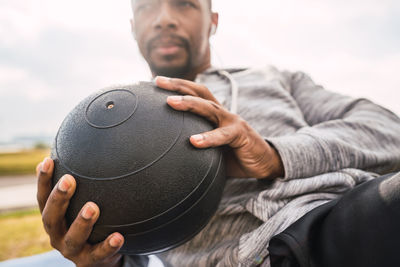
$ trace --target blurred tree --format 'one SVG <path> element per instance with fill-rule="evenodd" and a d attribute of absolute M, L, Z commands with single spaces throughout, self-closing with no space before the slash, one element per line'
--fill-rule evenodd
<path fill-rule="evenodd" d="M 45 149 L 49 149 L 50 147 L 50 145 L 46 143 L 42 142 L 38 141 L 40 142 L 36 142 L 34 145 L 34 149 L 44 150 Z"/>

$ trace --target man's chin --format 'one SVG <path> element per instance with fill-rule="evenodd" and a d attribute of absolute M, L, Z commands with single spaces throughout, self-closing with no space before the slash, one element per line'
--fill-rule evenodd
<path fill-rule="evenodd" d="M 191 65 L 187 64 L 185 65 L 177 66 L 169 65 L 171 66 L 165 65 L 167 66 L 153 66 L 155 65 L 150 66 L 152 73 L 156 76 L 163 76 L 175 78 L 185 78 L 185 77 L 190 71 L 190 66 Z"/>

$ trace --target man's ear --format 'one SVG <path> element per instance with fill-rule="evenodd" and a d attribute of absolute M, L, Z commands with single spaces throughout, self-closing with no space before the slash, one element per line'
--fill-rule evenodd
<path fill-rule="evenodd" d="M 215 34 L 217 30 L 219 17 L 219 14 L 215 12 L 212 12 L 211 17 L 211 21 L 210 36 Z"/>
<path fill-rule="evenodd" d="M 136 33 L 134 21 L 133 19 L 130 19 L 131 28 L 131 32 L 133 37 L 136 41 L 137 37 L 136 39 Z"/>

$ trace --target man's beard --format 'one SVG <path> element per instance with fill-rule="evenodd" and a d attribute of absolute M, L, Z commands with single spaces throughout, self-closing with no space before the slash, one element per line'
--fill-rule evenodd
<path fill-rule="evenodd" d="M 192 59 L 189 42 L 185 38 L 172 34 L 168 34 L 168 38 L 175 40 L 181 44 L 186 51 L 188 55 L 186 61 L 182 65 L 178 66 L 165 66 L 161 67 L 156 65 L 151 59 L 151 55 L 148 55 L 149 60 L 148 61 L 149 66 L 152 72 L 156 76 L 163 76 L 175 78 L 183 78 L 189 73 L 192 66 Z M 154 42 L 159 42 L 159 40 L 165 36 L 160 35 L 148 41 L 147 50 L 150 54 L 154 46 Z M 165 58 L 166 61 L 173 60 L 173 55 L 169 59 L 167 55 Z"/>
<path fill-rule="evenodd" d="M 149 66 L 152 72 L 155 76 L 164 76 L 174 78 L 183 78 L 189 73 L 191 66 L 191 61 L 189 57 L 188 59 L 184 65 L 180 66 L 170 67 L 160 67 L 156 66 L 150 62 Z"/>

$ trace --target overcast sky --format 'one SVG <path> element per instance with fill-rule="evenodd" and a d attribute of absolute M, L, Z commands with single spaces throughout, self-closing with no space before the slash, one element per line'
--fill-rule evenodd
<path fill-rule="evenodd" d="M 67 0 L 0 0 L 0 98 L 2 111 L 0 115 L 0 142 L 8 140 L 15 136 L 36 135 L 54 135 L 66 114 L 82 99 L 94 91 L 113 84 L 124 84 L 149 79 L 150 75 L 146 64 L 140 56 L 130 32 L 129 20 L 131 16 L 130 1 Z M 366 97 L 400 114 L 400 0 L 328 0 L 324 1 L 310 0 L 248 0 L 244 1 L 228 0 L 214 0 L 214 9 L 220 13 L 220 23 L 217 34 L 212 38 L 213 65 L 224 67 L 238 67 L 274 65 L 281 69 L 306 71 L 318 83 L 330 90 L 359 97 Z"/>

